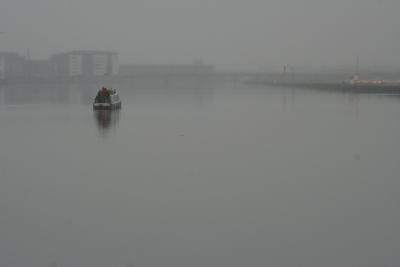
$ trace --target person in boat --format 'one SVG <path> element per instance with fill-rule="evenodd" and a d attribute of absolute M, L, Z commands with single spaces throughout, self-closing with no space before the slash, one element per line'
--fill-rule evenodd
<path fill-rule="evenodd" d="M 103 87 L 102 90 L 102 94 L 105 96 L 109 95 L 109 90 L 108 92 L 107 88 Z"/>
<path fill-rule="evenodd" d="M 108 102 L 109 104 L 110 100 L 110 92 L 106 89 L 108 88 L 102 87 L 102 89 L 98 91 L 97 96 L 96 94 L 95 102 L 98 103 L 103 103 Z"/>

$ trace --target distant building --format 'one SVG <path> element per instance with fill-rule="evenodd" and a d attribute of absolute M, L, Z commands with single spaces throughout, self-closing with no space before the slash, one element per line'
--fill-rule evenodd
<path fill-rule="evenodd" d="M 85 50 L 79 50 L 70 52 L 57 54 L 52 56 L 51 60 L 55 76 L 62 77 L 75 77 L 79 76 L 86 77 L 95 77 L 109 75 L 117 75 L 119 71 L 118 54 L 114 52 L 103 51 Z"/>
<path fill-rule="evenodd" d="M 50 78 L 54 75 L 54 71 L 52 66 L 52 62 L 49 60 L 26 60 L 25 69 L 25 74 L 27 78 L 38 79 L 46 79 Z"/>
<path fill-rule="evenodd" d="M 0 52 L 0 79 L 16 78 L 20 78 L 24 76 L 24 74 L 25 58 L 21 56 L 16 53 L 10 52 Z"/>

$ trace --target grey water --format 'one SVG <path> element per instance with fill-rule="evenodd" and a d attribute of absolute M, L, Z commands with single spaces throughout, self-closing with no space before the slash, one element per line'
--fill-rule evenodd
<path fill-rule="evenodd" d="M 18 84 L 0 85 L 0 266 L 60 267 L 157 266 L 179 267 L 188 266 L 397 266 L 400 261 L 400 139 L 400 96 L 351 94 L 300 89 L 248 85 L 235 81 L 204 78 L 140 78 L 109 85 L 119 90 L 123 108 L 115 112 L 94 112 L 90 104 L 100 84 Z"/>

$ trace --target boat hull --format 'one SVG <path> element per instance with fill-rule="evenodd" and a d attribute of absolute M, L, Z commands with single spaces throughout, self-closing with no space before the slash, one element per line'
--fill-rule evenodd
<path fill-rule="evenodd" d="M 106 103 L 94 103 L 93 105 L 93 109 L 96 110 L 110 110 L 121 109 L 121 102 L 117 102 L 115 103 L 110 103 L 112 104 Z"/>

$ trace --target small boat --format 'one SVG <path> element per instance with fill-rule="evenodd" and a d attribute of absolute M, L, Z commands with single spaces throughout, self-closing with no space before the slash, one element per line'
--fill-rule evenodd
<path fill-rule="evenodd" d="M 121 107 L 121 101 L 117 92 L 113 89 L 108 89 L 104 87 L 100 90 L 99 90 L 95 98 L 93 105 L 93 109 L 96 110 L 105 110 L 120 109 Z"/>

